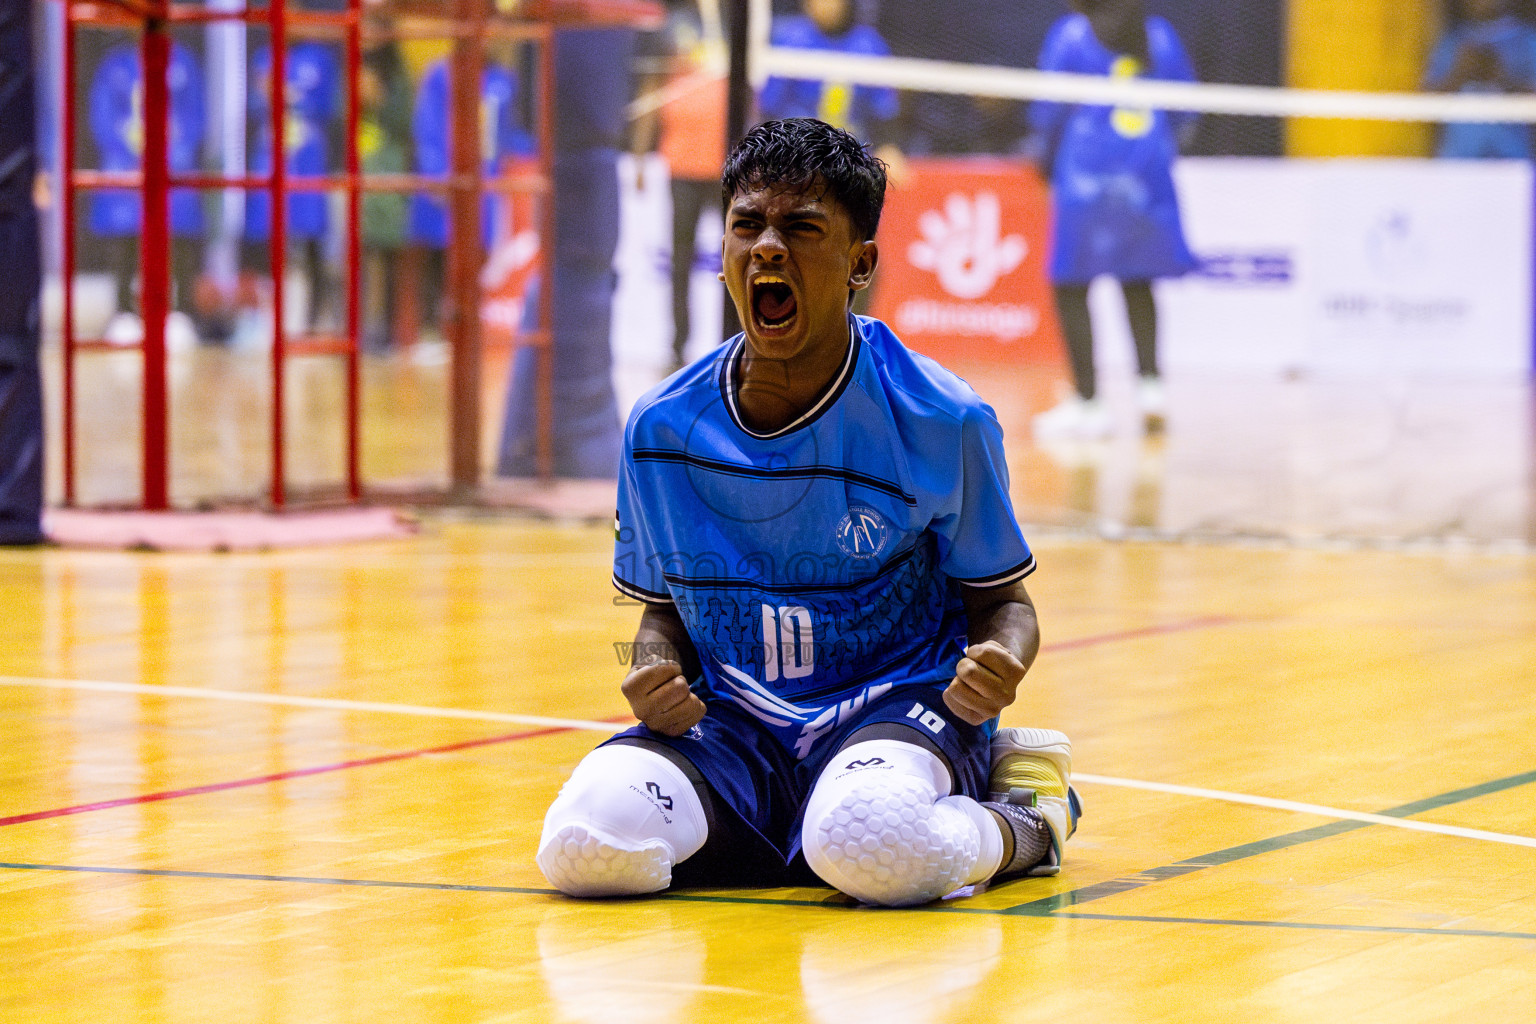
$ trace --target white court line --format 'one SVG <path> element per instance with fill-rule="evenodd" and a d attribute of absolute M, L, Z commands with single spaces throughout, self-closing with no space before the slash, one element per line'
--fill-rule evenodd
<path fill-rule="evenodd" d="M 343 711 L 355 711 L 557 727 L 613 733 L 627 726 L 622 724 L 508 713 L 277 694 L 127 683 L 0 676 L 0 686 L 31 687 L 202 699 Z"/>
<path fill-rule="evenodd" d="M 625 728 L 622 724 L 497 712 L 225 690 L 111 682 L 0 676 L 0 686 L 45 688 L 215 700 L 342 711 L 354 711 L 556 727 L 607 733 Z M 1272 798 L 1178 785 L 1079 773 L 1074 773 L 1072 781 L 1202 798 L 1429 833 L 1536 848 L 1536 838 L 1479 830 Z"/>
<path fill-rule="evenodd" d="M 1444 825 L 1370 813 L 1349 811 L 1320 805 L 1186 786 L 1077 773 L 1073 773 L 1072 781 L 1144 790 L 1223 801 L 1412 830 L 1536 848 L 1536 838 Z"/>

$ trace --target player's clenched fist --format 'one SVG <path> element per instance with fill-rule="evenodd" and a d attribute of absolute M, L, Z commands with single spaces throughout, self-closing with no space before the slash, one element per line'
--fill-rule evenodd
<path fill-rule="evenodd" d="M 957 664 L 955 677 L 944 692 L 944 699 L 949 708 L 961 718 L 972 725 L 980 725 L 1014 702 L 1018 686 L 1027 669 L 1022 662 L 999 643 L 989 640 L 966 648 L 965 655 Z"/>
<path fill-rule="evenodd" d="M 677 662 L 663 661 L 639 666 L 632 669 L 621 684 L 621 691 L 629 702 L 635 716 L 651 730 L 670 736 L 682 736 L 705 716 L 706 704 L 690 690 Z"/>

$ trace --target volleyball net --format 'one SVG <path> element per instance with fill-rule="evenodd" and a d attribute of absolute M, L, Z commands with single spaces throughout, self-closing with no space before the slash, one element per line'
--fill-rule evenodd
<path fill-rule="evenodd" d="M 881 236 L 884 259 L 870 311 L 891 322 L 907 341 L 943 358 L 1045 361 L 1061 358 L 1050 288 L 1053 208 L 1048 168 L 1036 171 L 1029 115 L 1035 104 L 1111 109 L 1109 123 L 1128 133 L 1148 130 L 1151 111 L 1177 112 L 1183 155 L 1172 164 L 1182 226 L 1196 263 L 1192 273 L 1159 283 L 1167 364 L 1174 367 L 1525 374 L 1532 369 L 1533 184 L 1530 160 L 1536 93 L 1482 91 L 1470 82 L 1456 92 L 1313 89 L 1254 83 L 1281 78 L 1279 43 L 1259 25 L 1227 25 L 1217 40 L 1185 10 L 1191 64 L 1195 76 L 1248 80 L 1158 80 L 1120 64 L 1120 75 L 1085 75 L 1011 65 L 1034 61 L 1056 12 L 993 10 L 990 23 L 948 24 L 970 12 L 928 5 L 929 19 L 900 15 L 916 5 L 883 4 L 864 25 L 879 53 L 837 51 L 804 29 L 809 16 L 753 0 L 748 67 L 761 118 L 783 109 L 784 83 L 815 84 L 870 142 L 899 155 Z M 1417 46 L 1410 82 L 1444 80 L 1460 48 L 1426 37 Z M 1474 37 L 1463 45 L 1491 67 L 1497 48 Z M 1093 187 L 1136 189 L 1133 176 Z M 966 52 L 1008 63 L 945 59 Z"/>

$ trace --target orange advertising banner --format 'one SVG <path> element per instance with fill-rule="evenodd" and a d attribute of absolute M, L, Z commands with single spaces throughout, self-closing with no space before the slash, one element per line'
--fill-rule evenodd
<path fill-rule="evenodd" d="M 1047 188 L 1027 163 L 994 158 L 968 159 L 912 159 L 899 185 L 890 187 L 878 235 L 880 258 L 869 313 L 886 322 L 909 347 L 944 362 L 1061 363 L 1063 358 L 1047 271 L 1051 213 Z"/>

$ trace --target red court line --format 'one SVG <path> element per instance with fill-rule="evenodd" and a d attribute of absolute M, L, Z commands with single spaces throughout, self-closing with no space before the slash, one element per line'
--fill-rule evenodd
<path fill-rule="evenodd" d="M 400 752 L 248 778 L 53 809 L 0 818 L 0 826 L 36 821 L 128 806 L 139 805 L 262 785 L 327 773 L 447 753 L 573 731 L 572 727 L 549 727 L 535 730 L 459 742 L 441 746 Z M 626 717 L 601 720 L 619 723 L 630 720 Z"/>
<path fill-rule="evenodd" d="M 320 774 L 509 742 L 572 731 L 569 727 L 550 727 L 537 730 L 461 742 L 438 747 L 402 752 L 250 778 L 54 809 L 0 818 L 0 827 L 126 806 L 139 805 L 278 782 Z M 1041 650 L 1053 652 L 1079 649 L 1117 641 L 1169 634 L 1228 624 L 1237 620 L 1218 616 L 1186 620 L 1119 632 L 1079 638 L 1044 645 Z M 628 718 L 610 718 L 602 721 L 624 722 Z"/>
<path fill-rule="evenodd" d="M 1055 652 L 1079 649 L 1117 641 L 1169 634 L 1231 624 L 1238 619 L 1222 616 L 1213 616 L 1168 623 L 1114 633 L 1102 634 L 1045 644 L 1040 648 L 1044 652 Z"/>

